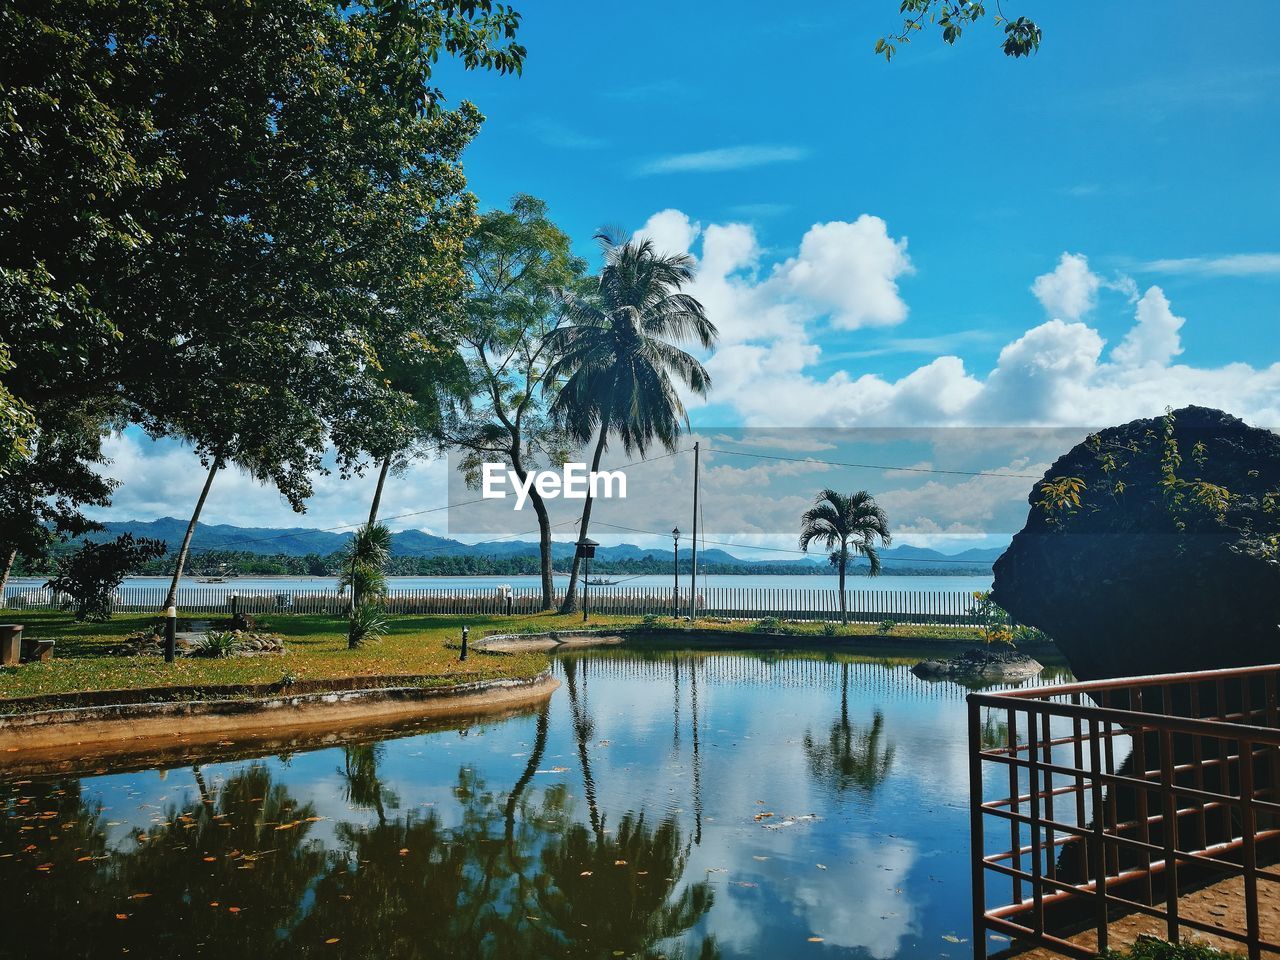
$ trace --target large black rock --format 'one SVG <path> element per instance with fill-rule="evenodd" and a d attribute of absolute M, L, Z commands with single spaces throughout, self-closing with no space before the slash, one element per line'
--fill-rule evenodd
<path fill-rule="evenodd" d="M 1096 679 L 1280 662 L 1280 569 L 1273 540 L 1280 527 L 1280 437 L 1217 410 L 1191 406 L 1159 418 L 1139 420 L 1097 433 L 1056 461 L 1029 496 L 1030 510 L 1025 526 L 994 566 L 993 600 L 1020 622 L 1041 628 L 1056 641 L 1078 678 Z M 1045 484 L 1059 478 L 1079 478 L 1079 506 L 1044 508 Z M 1230 493 L 1224 510 L 1213 505 L 1220 492 L 1206 482 Z"/>

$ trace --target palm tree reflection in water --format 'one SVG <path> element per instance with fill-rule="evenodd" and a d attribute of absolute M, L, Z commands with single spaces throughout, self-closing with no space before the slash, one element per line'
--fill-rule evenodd
<path fill-rule="evenodd" d="M 811 732 L 806 731 L 803 744 L 810 771 L 817 781 L 827 786 L 837 797 L 854 787 L 870 792 L 886 779 L 891 769 L 895 753 L 894 744 L 885 742 L 884 715 L 878 708 L 874 710 L 871 724 L 865 729 L 854 728 L 850 720 L 848 702 L 849 663 L 841 663 L 840 710 L 838 719 L 832 723 L 825 742 L 818 741 Z"/>

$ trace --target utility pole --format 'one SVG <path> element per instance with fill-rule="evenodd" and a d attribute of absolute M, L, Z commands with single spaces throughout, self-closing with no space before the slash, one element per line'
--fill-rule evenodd
<path fill-rule="evenodd" d="M 690 612 L 690 621 L 692 622 L 696 619 L 697 607 L 697 587 L 696 583 L 697 569 L 698 510 L 699 464 L 700 443 L 695 441 L 694 448 L 695 459 L 694 464 L 692 550 Z"/>

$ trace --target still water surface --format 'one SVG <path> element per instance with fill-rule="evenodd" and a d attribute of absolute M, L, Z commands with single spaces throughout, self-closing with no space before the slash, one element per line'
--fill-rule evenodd
<path fill-rule="evenodd" d="M 614 651 L 561 657 L 554 667 L 563 685 L 543 707 L 473 724 L 415 725 L 265 756 L 263 748 L 225 743 L 200 756 L 7 778 L 0 783 L 0 885 L 5 905 L 0 957 L 494 957 L 895 957 L 969 957 L 966 729 L 962 687 L 918 681 L 902 666 L 815 655 L 751 653 L 642 653 Z"/>

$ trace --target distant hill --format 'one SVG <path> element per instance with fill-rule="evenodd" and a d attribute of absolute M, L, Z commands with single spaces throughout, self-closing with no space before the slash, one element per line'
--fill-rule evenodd
<path fill-rule="evenodd" d="M 343 549 L 352 534 L 303 528 L 260 528 L 218 524 L 198 524 L 192 541 L 192 552 L 229 551 L 267 556 L 303 557 L 310 555 L 328 556 Z M 477 557 L 504 558 L 536 556 L 539 547 L 536 542 L 513 540 L 471 545 L 418 530 L 407 530 L 392 535 L 392 554 L 396 557 Z M 952 556 L 927 548 L 905 545 L 881 551 L 885 567 L 903 573 L 913 570 L 939 572 L 954 570 L 958 573 L 988 570 L 1004 548 L 974 548 Z M 783 554 L 765 559 L 742 559 L 716 546 L 699 551 L 699 565 L 736 565 L 747 569 L 763 565 L 795 567 L 797 573 L 812 571 L 815 566 L 826 567 L 826 557 L 820 550 L 805 558 Z M 169 517 L 148 521 L 108 521 L 102 525 L 111 536 L 124 533 L 159 539 L 176 549 L 185 533 L 187 521 Z M 633 544 L 600 547 L 596 558 L 608 562 L 653 560 L 670 561 L 670 549 L 644 548 Z M 558 566 L 572 559 L 574 544 L 558 540 L 553 546 L 553 556 Z M 867 566 L 864 557 L 853 560 L 855 569 Z M 680 554 L 687 559 L 687 543 Z"/>

